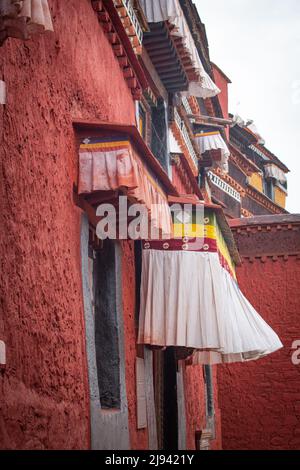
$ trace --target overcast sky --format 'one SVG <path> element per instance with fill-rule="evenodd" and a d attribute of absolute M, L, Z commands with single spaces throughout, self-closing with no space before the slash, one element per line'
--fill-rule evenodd
<path fill-rule="evenodd" d="M 245 119 L 253 119 L 268 148 L 280 158 L 292 170 L 288 177 L 289 193 L 287 210 L 300 213 L 300 0 L 195 0 L 202 21 L 206 26 L 211 60 L 217 64 L 233 82 L 229 87 L 230 101 L 230 112 L 239 114 Z"/>

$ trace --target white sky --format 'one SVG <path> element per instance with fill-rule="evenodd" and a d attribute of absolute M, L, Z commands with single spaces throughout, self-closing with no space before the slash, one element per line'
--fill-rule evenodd
<path fill-rule="evenodd" d="M 245 119 L 253 119 L 268 148 L 284 162 L 292 172 L 288 174 L 289 195 L 286 208 L 293 213 L 300 213 L 300 45 L 300 0 L 195 0 L 202 22 L 205 24 L 209 43 L 211 60 L 219 66 L 232 81 L 229 90 L 230 112 L 239 114 Z"/>

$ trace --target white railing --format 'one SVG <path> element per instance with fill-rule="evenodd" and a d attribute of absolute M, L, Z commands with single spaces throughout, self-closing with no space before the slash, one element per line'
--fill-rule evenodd
<path fill-rule="evenodd" d="M 182 103 L 187 114 L 192 115 L 190 114 L 194 114 L 193 113 L 188 100 L 185 96 L 182 96 Z"/>
<path fill-rule="evenodd" d="M 195 164 L 198 168 L 198 159 L 191 140 L 188 131 L 184 122 L 181 118 L 176 108 L 174 108 L 174 117 L 175 121 L 181 132 L 184 141 Z"/>
<path fill-rule="evenodd" d="M 241 197 L 239 192 L 237 191 L 231 186 L 219 177 L 212 172 L 210 170 L 207 174 L 213 184 L 236 200 L 240 203 L 241 201 Z"/>
<path fill-rule="evenodd" d="M 136 35 L 138 39 L 140 44 L 142 44 L 143 38 L 143 31 L 135 12 L 131 2 L 130 0 L 115 0 L 115 4 L 116 6 L 120 6 L 120 4 L 123 4 L 126 9 L 128 16 L 129 17 L 131 22 L 135 29 Z"/>

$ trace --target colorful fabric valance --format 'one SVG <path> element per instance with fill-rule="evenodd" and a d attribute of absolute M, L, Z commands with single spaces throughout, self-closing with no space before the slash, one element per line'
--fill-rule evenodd
<path fill-rule="evenodd" d="M 89 194 L 98 191 L 112 191 L 120 190 L 129 197 L 133 202 L 137 202 L 145 205 L 149 213 L 149 217 L 152 222 L 154 227 L 160 229 L 163 234 L 171 236 L 172 230 L 171 214 L 166 196 L 160 186 L 150 174 L 134 150 L 130 141 L 119 137 L 113 139 L 112 137 L 99 139 L 87 139 L 80 145 L 79 158 L 79 181 L 78 190 L 79 194 Z"/>
<path fill-rule="evenodd" d="M 228 173 L 228 161 L 230 154 L 230 152 L 226 144 L 219 131 L 212 131 L 214 132 L 199 133 L 195 134 L 195 140 L 199 148 L 201 155 L 208 151 L 217 150 L 221 150 L 221 161 L 217 162 L 220 167 L 224 172 Z"/>
<path fill-rule="evenodd" d="M 192 96 L 207 98 L 215 96 L 220 93 L 219 89 L 208 75 L 204 68 L 200 58 L 193 38 L 183 12 L 179 2 L 179 0 L 139 0 L 148 22 L 151 23 L 155 23 L 167 21 L 175 27 L 171 32 L 171 34 L 177 37 L 181 37 L 183 40 L 185 50 L 191 59 L 192 64 L 199 76 L 199 81 L 190 81 L 188 93 Z"/>
<path fill-rule="evenodd" d="M 6 38 L 11 37 L 17 38 L 25 40 L 30 38 L 32 34 L 41 33 L 47 31 L 53 31 L 53 26 L 50 12 L 48 2 L 47 0 L 0 0 L 0 45 L 3 44 Z"/>
<path fill-rule="evenodd" d="M 169 241 L 147 241 L 143 243 L 140 317 L 138 343 L 163 347 L 172 346 L 196 350 L 191 361 L 196 364 L 243 361 L 261 357 L 283 347 L 277 335 L 263 320 L 242 294 L 236 282 L 234 264 L 230 256 L 226 242 L 218 225 L 214 211 L 206 211 L 202 226 L 194 227 L 197 232 L 197 238 L 189 238 L 191 227 L 187 227 L 185 236 L 181 236 L 183 227 L 180 221 L 174 219 L 174 232 L 181 237 Z"/>

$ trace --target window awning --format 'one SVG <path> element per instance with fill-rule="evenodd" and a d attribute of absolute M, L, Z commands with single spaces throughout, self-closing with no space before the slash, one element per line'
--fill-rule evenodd
<path fill-rule="evenodd" d="M 285 174 L 280 168 L 273 164 L 269 164 L 269 163 L 264 166 L 265 173 L 265 177 L 268 178 L 273 178 L 279 182 L 279 183 L 284 184 L 287 182 L 287 178 Z"/>
<path fill-rule="evenodd" d="M 79 195 L 86 195 L 99 192 L 108 191 L 119 191 L 128 196 L 129 201 L 141 203 L 145 205 L 148 211 L 150 220 L 156 228 L 160 229 L 163 234 L 170 236 L 172 232 L 171 217 L 167 196 L 153 176 L 150 173 L 142 162 L 136 151 L 128 138 L 118 136 L 113 138 L 111 137 L 91 138 L 84 139 L 80 146 L 79 153 L 79 180 L 78 191 Z"/>
<path fill-rule="evenodd" d="M 189 83 L 188 93 L 192 96 L 207 98 L 215 96 L 220 93 L 219 89 L 208 75 L 204 68 L 200 58 L 193 38 L 183 12 L 180 5 L 179 0 L 139 0 L 148 22 L 153 23 L 167 22 L 173 27 L 170 30 L 171 35 L 178 39 L 182 39 L 182 50 L 184 55 L 189 57 L 195 73 L 199 76 L 198 80 L 192 79 Z"/>
<path fill-rule="evenodd" d="M 228 172 L 228 159 L 230 155 L 230 152 L 228 148 L 226 143 L 222 137 L 219 131 L 209 132 L 199 133 L 195 135 L 195 140 L 198 146 L 199 146 L 199 150 L 202 156 L 206 152 L 214 150 L 221 150 L 221 158 L 218 164 L 224 172 Z"/>
<path fill-rule="evenodd" d="M 167 241 L 147 241 L 143 242 L 140 317 L 138 343 L 160 347 L 170 346 L 195 350 L 191 360 L 195 364 L 207 364 L 223 362 L 232 362 L 256 359 L 279 349 L 282 345 L 277 335 L 255 310 L 240 291 L 235 276 L 235 267 L 228 248 L 225 236 L 220 228 L 214 210 L 205 210 L 203 225 L 198 227 L 199 238 L 189 238 L 193 222 L 187 226 L 187 235 Z M 175 233 L 180 234 L 180 220 L 174 219 Z"/>
<path fill-rule="evenodd" d="M 53 31 L 53 26 L 50 12 L 48 2 L 47 0 L 0 0 L 0 45 L 2 45 L 7 37 L 12 37 L 25 40 L 30 38 L 32 34 L 42 33 L 46 31 Z"/>

